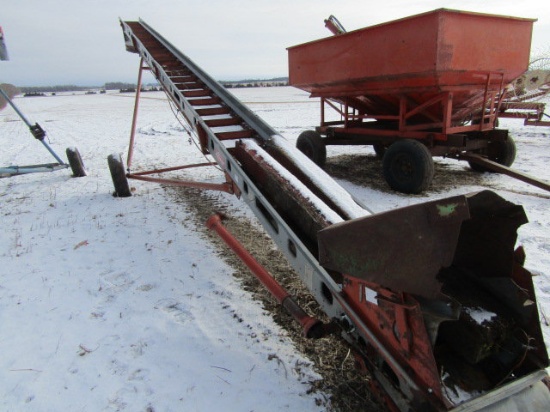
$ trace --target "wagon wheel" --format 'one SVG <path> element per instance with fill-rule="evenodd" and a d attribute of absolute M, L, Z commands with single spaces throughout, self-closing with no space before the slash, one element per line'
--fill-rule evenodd
<path fill-rule="evenodd" d="M 383 159 L 383 172 L 386 180 L 392 189 L 405 193 L 412 194 L 422 193 L 431 183 L 434 173 L 434 166 L 432 156 L 426 146 L 414 140 L 400 140 L 392 144 L 387 150 Z"/>
<path fill-rule="evenodd" d="M 326 148 L 320 134 L 314 131 L 310 130 L 309 131 L 305 131 L 300 134 L 297 140 L 296 147 L 310 159 L 323 169 L 326 161 Z"/>
<path fill-rule="evenodd" d="M 82 159 L 78 150 L 76 147 L 71 147 L 66 149 L 66 155 L 74 177 L 82 177 L 86 176 L 86 171 Z"/>
<path fill-rule="evenodd" d="M 112 195 L 119 197 L 127 197 L 131 196 L 131 193 L 126 175 L 122 159 L 120 154 L 112 154 L 108 156 L 108 163 L 112 179 L 114 185 L 115 191 Z"/>
<path fill-rule="evenodd" d="M 380 143 L 377 143 L 373 144 L 373 149 L 376 155 L 379 159 L 383 159 L 384 156 L 388 148 L 388 145 Z"/>
<path fill-rule="evenodd" d="M 476 153 L 487 157 L 487 158 L 504 166 L 509 167 L 514 163 L 516 155 L 516 146 L 512 137 L 508 136 L 505 140 L 501 140 L 490 142 L 487 148 L 474 152 Z M 477 172 L 492 172 L 491 170 L 473 162 L 468 162 L 472 169 Z"/>

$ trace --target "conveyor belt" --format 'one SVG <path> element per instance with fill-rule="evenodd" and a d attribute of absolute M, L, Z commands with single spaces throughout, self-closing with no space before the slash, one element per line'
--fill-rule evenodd
<path fill-rule="evenodd" d="M 294 219 L 307 219 L 310 224 L 318 229 L 352 218 L 368 215 L 368 211 L 357 205 L 348 193 L 320 170 L 313 173 L 299 169 L 299 162 L 311 163 L 306 157 L 289 145 L 268 125 L 233 96 L 145 23 L 141 22 L 121 22 L 123 29 L 127 50 L 138 53 L 197 134 L 204 152 L 212 154 L 217 163 L 228 173 L 246 202 L 318 301 L 324 301 L 327 293 L 339 294 L 342 288 L 319 264 L 311 249 L 317 250 L 316 239 L 312 239 L 302 230 L 296 230 L 296 222 L 287 222 L 280 213 L 293 214 L 287 209 L 290 201 L 294 207 L 300 203 L 300 210 L 294 215 Z M 340 316 L 346 311 L 336 303 L 325 309 L 330 316 Z M 279 157 L 285 151 L 284 160 L 292 172 L 281 166 L 267 150 Z M 225 131 L 226 122 L 239 129 L 230 133 Z M 248 166 L 255 174 L 254 179 L 243 169 Z M 302 184 L 293 173 L 301 176 Z M 326 203 L 334 204 L 334 210 Z M 273 175 L 274 166 L 279 165 Z"/>
<path fill-rule="evenodd" d="M 439 269 L 453 265 L 507 268 L 512 262 L 508 259 L 515 240 L 515 229 L 525 221 L 520 207 L 509 203 L 489 192 L 468 196 L 457 196 L 372 216 L 370 212 L 356 203 L 352 196 L 218 83 L 143 21 L 121 22 L 127 50 L 138 54 L 194 130 L 204 153 L 210 154 L 233 182 L 236 193 L 242 197 L 326 313 L 336 324 L 358 355 L 358 362 L 371 372 L 376 381 L 372 386 L 396 410 L 452 410 L 454 406 L 443 391 L 443 380 L 432 353 L 439 322 L 455 318 L 440 292 Z M 536 355 L 530 356 L 523 378 L 460 405 L 460 410 L 476 410 L 527 391 L 544 376 L 544 372 L 532 366 L 547 363 L 546 349 L 538 347 Z M 486 256 L 488 239 L 475 240 L 478 225 L 484 233 L 493 231 L 499 239 L 499 249 Z M 525 271 L 514 276 L 523 283 L 523 292 L 536 302 Z M 540 341 L 540 325 L 533 325 L 530 317 L 531 336 Z M 503 218 L 508 219 L 502 230 L 496 230 Z M 537 316 L 536 306 L 529 310 L 529 316 Z M 496 219 L 484 217 L 488 210 Z M 433 338 L 431 342 L 428 333 L 433 327 Z M 471 254 L 479 246 L 480 254 Z M 506 277 L 504 281 L 507 288 L 510 279 Z"/>

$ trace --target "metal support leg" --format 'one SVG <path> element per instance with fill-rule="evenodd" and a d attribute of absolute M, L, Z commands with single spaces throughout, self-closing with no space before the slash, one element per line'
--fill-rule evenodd
<path fill-rule="evenodd" d="M 133 154 L 136 128 L 140 96 L 142 83 L 142 71 L 148 69 L 143 67 L 143 57 L 140 60 L 140 66 L 138 76 L 137 87 L 136 92 L 134 109 L 132 121 L 130 139 L 127 160 L 127 169 L 130 170 L 132 163 Z"/>

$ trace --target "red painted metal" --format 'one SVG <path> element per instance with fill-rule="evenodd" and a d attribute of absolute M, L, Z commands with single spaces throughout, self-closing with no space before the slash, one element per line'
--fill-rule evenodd
<path fill-rule="evenodd" d="M 400 123 L 397 135 L 408 138 L 426 138 L 426 132 L 414 135 L 414 131 L 440 128 L 442 141 L 448 133 L 459 133 L 469 130 L 485 130 L 493 127 L 504 86 L 523 73 L 528 67 L 533 20 L 441 9 L 433 11 L 288 48 L 290 85 L 308 91 L 313 96 L 328 98 L 345 106 L 345 124 L 339 131 L 345 131 L 349 122 L 365 119 L 394 120 Z M 483 119 L 477 125 L 465 128 L 464 124 L 473 116 Z M 376 134 L 366 129 L 362 134 Z M 348 114 L 349 106 L 354 110 Z M 322 118 L 321 127 L 326 122 Z"/>
<path fill-rule="evenodd" d="M 381 150 L 401 139 L 415 139 L 424 144 L 432 155 L 465 159 L 462 155 L 468 153 L 488 153 L 492 143 L 510 139 L 506 131 L 494 132 L 499 117 L 524 117 L 527 125 L 546 125 L 550 123 L 543 120 L 544 108 L 512 103 L 505 100 L 509 94 L 506 86 L 528 69 L 533 19 L 483 14 L 444 9 L 433 11 L 295 46 L 288 49 L 289 65 L 289 84 L 321 98 L 321 121 L 316 130 L 321 136 L 324 145 L 377 145 Z M 334 109 L 340 116 L 341 121 L 325 120 L 325 106 Z M 515 177 L 521 176 L 508 168 L 503 168 L 499 171 Z"/>
<path fill-rule="evenodd" d="M 126 178 L 174 186 L 195 188 L 220 191 L 240 196 L 240 192 L 236 186 L 232 181 L 228 173 L 224 171 L 226 182 L 220 184 L 177 179 L 171 179 L 156 177 L 151 177 L 152 174 L 159 174 L 198 167 L 211 166 L 217 166 L 217 162 L 212 162 L 177 166 L 168 168 L 148 170 L 137 172 L 130 172 L 133 162 L 133 158 L 135 143 L 135 138 L 142 84 L 142 77 L 143 71 L 148 71 L 152 69 L 145 65 L 143 57 L 140 60 L 135 100 L 127 159 L 127 166 L 128 172 Z M 197 133 L 202 152 L 207 154 L 208 152 L 206 145 L 206 136 L 199 124 L 197 128 Z M 203 96 L 208 93 L 203 90 L 201 91 L 195 91 L 191 94 L 195 96 L 199 95 Z M 229 139 L 233 136 L 226 136 L 227 133 L 220 133 L 220 139 Z M 205 104 L 202 99 L 196 103 L 199 105 Z M 222 126 L 222 124 L 214 124 L 213 127 Z M 245 131 L 248 137 L 248 131 Z"/>
<path fill-rule="evenodd" d="M 236 254 L 247 266 L 256 277 L 286 310 L 292 315 L 295 320 L 299 322 L 304 331 L 304 336 L 311 338 L 320 338 L 326 334 L 326 328 L 321 321 L 308 315 L 294 300 L 291 296 L 272 276 L 225 227 L 219 214 L 214 214 L 207 220 L 206 225 L 209 229 L 214 230 L 222 239 Z"/>
<path fill-rule="evenodd" d="M 396 293 L 377 284 L 364 281 L 351 277 L 346 277 L 344 282 L 343 295 L 353 308 L 355 313 L 370 330 L 377 330 L 377 336 L 384 347 L 402 365 L 406 365 L 409 370 L 414 371 L 416 382 L 420 387 L 430 388 L 431 400 L 435 405 L 441 403 L 448 407 L 450 406 L 442 392 L 441 382 L 432 346 L 420 305 L 412 295 L 404 293 Z M 370 292 L 370 297 L 366 296 Z"/>
<path fill-rule="evenodd" d="M 533 20 L 473 13 L 443 9 L 439 10 L 365 28 L 344 34 L 299 45 L 289 48 L 289 80 L 291 85 L 308 91 L 315 95 L 345 95 L 349 93 L 357 95 L 364 91 L 386 94 L 386 90 L 397 90 L 401 92 L 432 93 L 447 89 L 471 89 L 476 86 L 483 92 L 485 81 L 485 76 L 479 77 L 479 73 L 503 72 L 505 83 L 509 83 L 523 73 L 528 66 Z"/>
<path fill-rule="evenodd" d="M 518 100 L 506 101 L 501 104 L 499 118 L 507 118 L 524 119 L 524 124 L 531 126 L 550 126 L 550 120 L 541 120 L 544 118 L 550 118 L 545 112 L 546 105 L 544 103 L 534 102 L 529 102 Z M 548 91 L 544 91 L 534 97 L 539 97 L 548 94 Z"/>
<path fill-rule="evenodd" d="M 127 168 L 130 169 L 132 164 L 135 139 L 135 134 L 136 130 L 138 113 L 139 107 L 139 101 L 141 92 L 142 82 L 142 74 L 144 70 L 148 70 L 148 68 L 144 66 L 143 57 L 140 60 L 140 66 L 138 74 L 138 78 L 136 92 L 134 108 L 132 120 L 130 138 L 128 154 L 127 159 Z"/>
<path fill-rule="evenodd" d="M 170 179 L 154 177 L 150 177 L 149 175 L 162 173 L 179 170 L 199 167 L 212 166 L 216 165 L 216 163 L 202 163 L 162 169 L 158 169 L 133 173 L 127 173 L 126 178 L 132 179 L 170 185 L 172 186 L 189 187 L 201 189 L 221 191 L 226 193 L 240 195 L 239 191 L 227 173 L 225 173 L 226 181 L 227 182 L 218 184 L 214 183 L 201 182 L 178 179 Z"/>
<path fill-rule="evenodd" d="M 492 171 L 510 176 L 519 180 L 547 191 L 550 191 L 550 184 L 534 177 L 512 169 L 473 153 L 463 153 L 457 158 L 478 164 Z M 549 121 L 547 125 L 550 125 Z"/>
<path fill-rule="evenodd" d="M 487 191 L 412 206 L 330 226 L 319 232 L 319 261 L 325 268 L 344 274 L 342 294 L 335 299 L 343 298 L 351 306 L 354 325 L 364 331 L 374 330 L 381 345 L 397 362 L 411 371 L 418 387 L 429 388 L 428 402 L 448 408 L 452 406 L 445 394 L 442 375 L 451 364 L 446 356 L 446 343 L 441 337 L 439 325 L 444 322 L 454 326 L 461 310 L 460 305 L 472 304 L 459 299 L 450 279 L 459 279 L 462 288 L 469 284 L 473 295 L 481 285 L 503 300 L 508 310 L 512 310 L 521 322 L 517 325 L 535 341 L 543 342 L 539 319 L 536 315 L 536 298 L 530 272 L 522 267 L 525 257 L 521 249 L 514 251 L 518 227 L 527 222 L 523 209 Z M 548 357 L 543 344 L 536 347 L 528 361 L 524 357 L 515 365 L 507 365 L 512 371 L 548 362 Z M 471 377 L 486 374 L 491 378 L 499 376 L 495 370 L 485 369 L 486 364 L 478 363 L 468 366 L 477 370 Z M 401 371 L 393 368 L 394 384 L 403 378 Z M 528 300 L 533 302 L 530 315 L 522 314 Z M 371 361 L 366 347 L 362 360 L 367 365 Z M 462 371 L 455 370 L 448 373 L 469 379 Z M 425 405 L 414 410 L 431 410 Z M 488 302 L 476 301 L 482 306 Z"/>

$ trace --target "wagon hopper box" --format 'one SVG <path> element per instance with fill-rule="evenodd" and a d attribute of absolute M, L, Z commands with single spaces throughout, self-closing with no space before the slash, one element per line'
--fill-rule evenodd
<path fill-rule="evenodd" d="M 407 193 L 420 193 L 428 187 L 433 177 L 432 156 L 443 156 L 467 160 L 475 170 L 496 170 L 506 174 L 515 159 L 515 145 L 508 131 L 495 128 L 506 86 L 528 69 L 533 24 L 536 20 L 441 9 L 346 33 L 341 31 L 335 36 L 288 48 L 289 84 L 321 98 L 321 121 L 319 127 L 300 136 L 297 146 L 321 167 L 325 161 L 325 145 L 373 145 L 377 154 L 384 157 L 384 176 L 392 189 Z M 341 116 L 339 121 L 325 121 L 325 110 L 335 111 Z M 550 185 L 543 183 L 543 188 L 550 191 Z"/>

